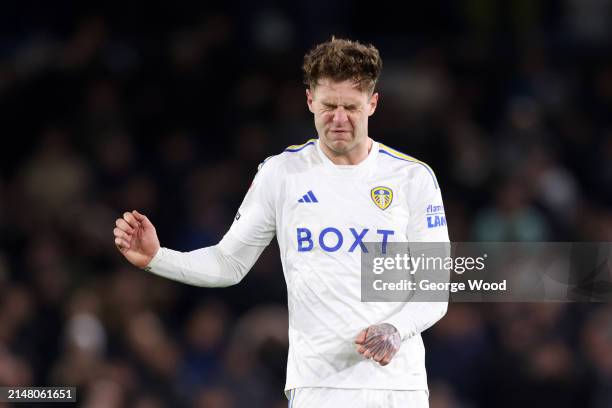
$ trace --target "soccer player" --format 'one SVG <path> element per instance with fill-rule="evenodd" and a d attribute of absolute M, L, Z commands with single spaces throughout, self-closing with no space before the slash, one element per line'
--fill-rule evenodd
<path fill-rule="evenodd" d="M 428 407 L 428 397 L 424 348 L 420 333 L 434 324 L 446 313 L 447 302 L 361 302 L 360 255 L 366 249 L 365 242 L 449 242 L 439 185 L 432 170 L 424 163 L 373 140 L 368 133 L 368 119 L 376 111 L 379 95 L 374 90 L 383 64 L 375 46 L 334 38 L 312 49 L 304 58 L 306 103 L 313 115 L 318 138 L 290 147 L 262 163 L 230 229 L 217 245 L 188 252 L 181 252 L 161 247 L 154 227 L 147 217 L 134 210 L 117 219 L 114 231 L 116 247 L 132 264 L 158 275 L 189 284 L 208 287 L 223 287 L 239 283 L 276 233 L 288 292 L 289 326 L 289 352 L 285 392 L 292 407 Z"/>

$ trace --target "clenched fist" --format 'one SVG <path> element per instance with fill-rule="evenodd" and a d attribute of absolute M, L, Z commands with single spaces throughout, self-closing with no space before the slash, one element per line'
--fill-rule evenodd
<path fill-rule="evenodd" d="M 140 268 L 146 267 L 151 261 L 159 249 L 160 245 L 155 228 L 147 217 L 134 210 L 131 212 L 124 212 L 123 217 L 116 220 L 116 226 L 113 231 L 115 238 L 115 244 L 119 250 L 130 263 Z"/>
<path fill-rule="evenodd" d="M 358 352 L 367 358 L 371 358 L 382 366 L 389 364 L 401 346 L 401 338 L 399 333 L 393 325 L 386 323 L 373 325 L 360 332 L 355 340 L 356 347 Z"/>

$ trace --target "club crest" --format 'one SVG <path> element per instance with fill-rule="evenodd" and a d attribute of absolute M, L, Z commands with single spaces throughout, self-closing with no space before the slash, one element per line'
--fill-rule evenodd
<path fill-rule="evenodd" d="M 390 188 L 382 186 L 377 186 L 379 187 L 374 187 L 371 191 L 371 197 L 373 201 L 379 208 L 383 210 L 387 209 L 390 205 L 393 199 L 393 192 Z"/>

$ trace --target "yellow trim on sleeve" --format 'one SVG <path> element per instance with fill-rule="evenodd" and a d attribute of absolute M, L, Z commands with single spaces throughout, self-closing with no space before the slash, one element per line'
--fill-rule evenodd
<path fill-rule="evenodd" d="M 285 150 L 290 149 L 292 150 L 301 148 L 308 144 L 309 143 L 314 142 L 318 139 L 312 138 L 305 142 L 305 143 L 297 145 L 292 145 L 285 148 Z"/>

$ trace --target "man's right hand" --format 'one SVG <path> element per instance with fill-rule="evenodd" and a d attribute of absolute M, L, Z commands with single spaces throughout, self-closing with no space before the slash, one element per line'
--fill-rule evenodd
<path fill-rule="evenodd" d="M 134 210 L 131 212 L 125 212 L 122 218 L 116 219 L 116 228 L 114 228 L 115 244 L 119 250 L 130 263 L 140 268 L 145 268 L 151 261 L 159 249 L 160 245 L 154 226 L 147 217 Z"/>

